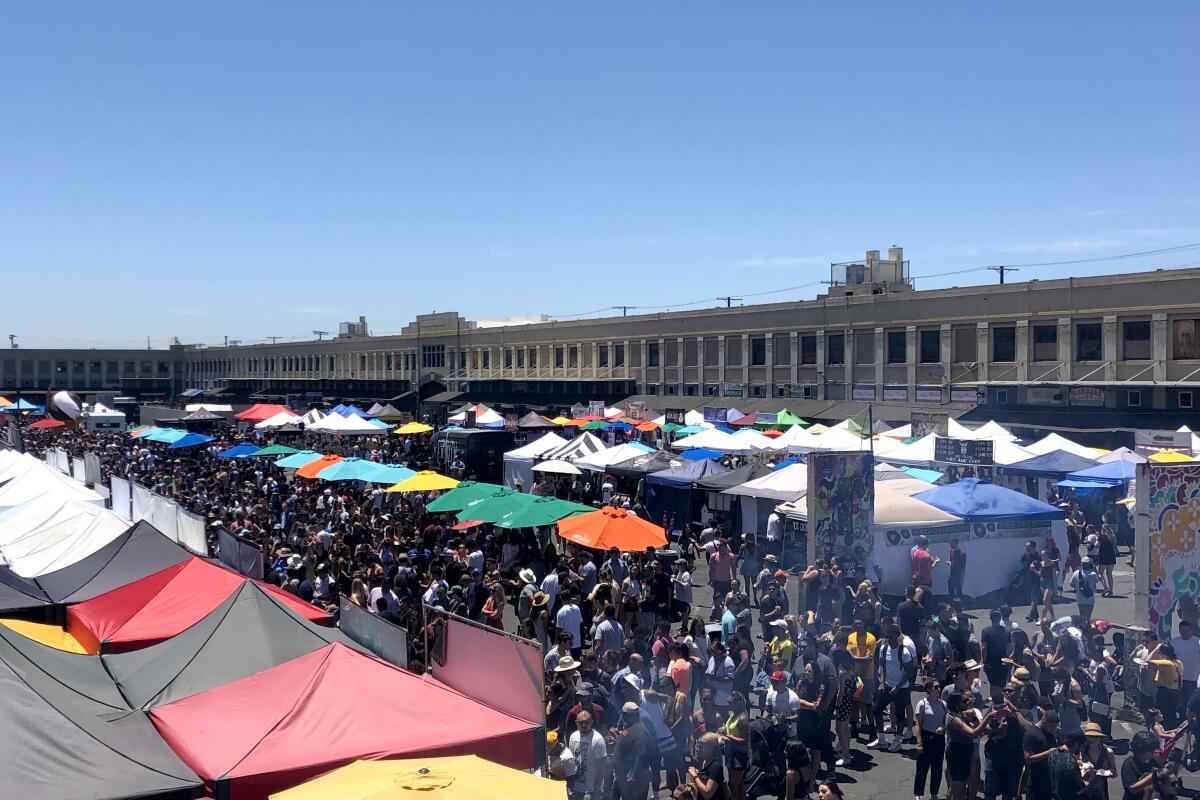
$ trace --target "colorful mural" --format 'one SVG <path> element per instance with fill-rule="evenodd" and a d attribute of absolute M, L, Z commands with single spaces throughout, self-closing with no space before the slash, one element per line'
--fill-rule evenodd
<path fill-rule="evenodd" d="M 1149 561 L 1148 565 L 1149 623 L 1160 637 L 1171 636 L 1175 616 L 1197 622 L 1197 598 L 1200 594 L 1200 558 L 1197 551 L 1197 540 L 1200 535 L 1200 465 L 1153 466 L 1149 468 L 1147 515 L 1148 519 Z"/>
<path fill-rule="evenodd" d="M 825 560 L 834 555 L 861 563 L 870 557 L 874 550 L 873 514 L 874 486 L 873 457 L 871 453 L 848 452 L 844 453 L 811 453 L 807 460 L 809 485 L 808 498 L 808 534 L 812 539 L 815 558 Z"/>

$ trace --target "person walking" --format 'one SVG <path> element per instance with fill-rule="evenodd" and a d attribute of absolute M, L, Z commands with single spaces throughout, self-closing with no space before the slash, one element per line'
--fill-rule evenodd
<path fill-rule="evenodd" d="M 1100 581 L 1100 577 L 1094 570 L 1092 557 L 1084 557 L 1081 562 L 1080 567 L 1072 576 L 1070 583 L 1072 589 L 1076 594 L 1076 599 L 1079 615 L 1085 624 L 1090 622 L 1095 606 L 1095 596 L 1096 588 Z"/>
<path fill-rule="evenodd" d="M 926 696 L 917 703 L 915 710 L 915 723 L 917 755 L 913 790 L 914 800 L 921 800 L 924 794 L 927 776 L 931 799 L 938 797 L 941 783 L 946 747 L 945 729 L 947 712 L 946 705 L 941 697 L 941 683 L 932 679 L 925 682 Z"/>

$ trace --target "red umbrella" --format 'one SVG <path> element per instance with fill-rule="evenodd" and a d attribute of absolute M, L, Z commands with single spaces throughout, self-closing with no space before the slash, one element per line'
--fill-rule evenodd
<path fill-rule="evenodd" d="M 30 429 L 55 429 L 65 427 L 65 422 L 55 419 L 44 419 L 30 425 Z"/>

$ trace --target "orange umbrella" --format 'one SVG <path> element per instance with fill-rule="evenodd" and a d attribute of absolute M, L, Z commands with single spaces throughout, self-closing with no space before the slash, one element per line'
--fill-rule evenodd
<path fill-rule="evenodd" d="M 590 548 L 604 550 L 614 547 L 624 552 L 640 551 L 650 546 L 663 547 L 668 543 L 663 528 L 622 509 L 614 507 L 605 507 L 596 511 L 558 521 L 558 533 L 565 539 Z"/>
<path fill-rule="evenodd" d="M 297 469 L 295 474 L 300 477 L 315 479 L 321 471 L 332 465 L 342 461 L 343 457 L 332 454 L 327 454 L 318 459 L 314 460 Z"/>
<path fill-rule="evenodd" d="M 634 426 L 638 431 L 645 432 L 651 432 L 658 429 L 660 426 L 651 421 L 645 421 L 638 423 Z"/>
<path fill-rule="evenodd" d="M 783 435 L 783 431 L 775 429 L 769 429 L 761 431 L 762 435 L 772 439 Z"/>

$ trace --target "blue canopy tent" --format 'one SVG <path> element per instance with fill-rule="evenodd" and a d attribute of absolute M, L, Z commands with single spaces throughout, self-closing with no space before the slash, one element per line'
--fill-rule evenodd
<path fill-rule="evenodd" d="M 798 463 L 804 463 L 804 458 L 798 455 L 790 457 L 771 466 L 772 471 L 777 471 Z"/>
<path fill-rule="evenodd" d="M 997 468 L 1003 474 L 1062 479 L 1069 474 L 1097 466 L 1098 462 L 1063 450 L 1057 450 Z"/>
<path fill-rule="evenodd" d="M 40 413 L 44 410 L 42 406 L 31 403 L 23 398 L 9 405 L 0 407 L 0 411 L 9 413 L 28 412 L 35 412 Z"/>
<path fill-rule="evenodd" d="M 704 497 L 704 492 L 694 493 L 693 488 L 695 481 L 722 474 L 729 471 L 714 459 L 686 461 L 678 466 L 651 473 L 645 477 L 645 502 L 650 519 L 657 524 L 665 517 L 674 519 L 673 528 L 679 528 L 692 519 L 692 499 L 694 495 Z"/>
<path fill-rule="evenodd" d="M 680 454 L 681 458 L 692 461 L 715 460 L 719 460 L 725 456 L 723 452 L 706 448 L 693 448 L 684 451 Z"/>
<path fill-rule="evenodd" d="M 943 477 L 944 473 L 934 470 L 915 467 L 900 466 L 899 469 L 911 477 L 924 482 L 934 484 Z"/>
<path fill-rule="evenodd" d="M 1089 494 L 1116 487 L 1126 490 L 1129 482 L 1135 479 L 1137 465 L 1123 460 L 1116 460 L 1068 474 L 1065 479 L 1058 482 L 1059 488 L 1072 488 L 1079 494 Z"/>
<path fill-rule="evenodd" d="M 1051 520 L 1066 519 L 1065 511 L 1013 490 L 973 478 L 968 478 L 949 485 L 935 487 L 913 495 L 917 499 L 943 511 L 963 518 L 969 522 L 994 520 Z"/>
<path fill-rule="evenodd" d="M 251 456 L 260 449 L 259 445 L 248 442 L 244 442 L 216 454 L 220 458 L 231 459 L 252 457 Z"/>
<path fill-rule="evenodd" d="M 342 407 L 337 413 L 344 417 L 355 416 L 365 419 L 370 419 L 370 416 L 362 409 L 355 405 L 348 405 Z"/>
<path fill-rule="evenodd" d="M 347 408 L 344 404 L 340 403 L 330 409 L 329 413 L 332 413 L 341 415 L 343 411 Z"/>
<path fill-rule="evenodd" d="M 210 436 L 198 433 L 189 433 L 169 445 L 168 449 L 181 449 L 201 445 L 213 441 L 215 437 Z"/>
<path fill-rule="evenodd" d="M 720 431 L 727 434 L 732 434 L 736 432 L 727 426 L 723 425 L 714 425 L 713 429 Z"/>
<path fill-rule="evenodd" d="M 284 468 L 297 469 L 313 461 L 320 459 L 323 455 L 319 452 L 308 450 L 282 457 L 274 462 L 275 465 Z"/>
<path fill-rule="evenodd" d="M 172 444 L 185 438 L 188 434 L 187 430 L 172 428 L 155 428 L 141 439 L 148 441 L 152 441 L 164 444 Z"/>

